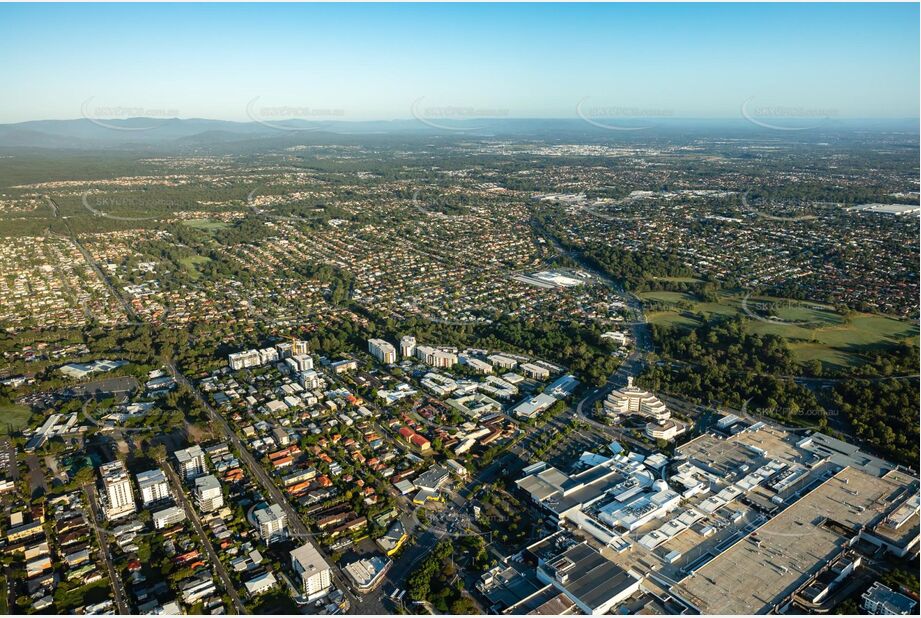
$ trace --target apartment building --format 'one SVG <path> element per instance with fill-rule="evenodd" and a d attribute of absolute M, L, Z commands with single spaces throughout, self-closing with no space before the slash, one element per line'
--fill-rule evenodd
<path fill-rule="evenodd" d="M 369 353 L 382 363 L 387 364 L 396 363 L 396 350 L 394 346 L 388 342 L 381 339 L 368 339 L 368 349 Z"/>
<path fill-rule="evenodd" d="M 136 512 L 136 506 L 131 482 L 124 464 L 120 460 L 101 465 L 99 469 L 103 483 L 105 498 L 105 517 L 110 520 L 117 519 Z"/>
<path fill-rule="evenodd" d="M 321 596 L 326 593 L 331 586 L 331 573 L 330 568 L 321 555 L 311 543 L 306 544 L 291 551 L 292 568 L 300 578 L 302 590 L 310 600 Z"/>
<path fill-rule="evenodd" d="M 202 512 L 210 512 L 218 509 L 222 507 L 224 503 L 223 492 L 219 480 L 213 475 L 200 476 L 195 481 L 194 490 L 197 503 Z"/>
<path fill-rule="evenodd" d="M 400 347 L 401 357 L 405 359 L 413 357 L 415 354 L 417 342 L 415 337 L 406 335 L 402 337 L 400 341 Z"/>
<path fill-rule="evenodd" d="M 276 503 L 266 508 L 255 511 L 254 516 L 259 529 L 260 536 L 268 546 L 276 542 L 284 541 L 287 537 L 287 517 L 281 506 Z"/>
<path fill-rule="evenodd" d="M 207 467 L 205 455 L 200 446 L 196 445 L 186 449 L 175 451 L 174 456 L 178 464 L 181 476 L 186 480 L 190 480 L 202 475 L 207 471 Z"/>
<path fill-rule="evenodd" d="M 154 469 L 136 474 L 136 479 L 139 489 L 141 498 L 142 506 L 147 507 L 152 504 L 171 498 L 168 481 L 163 471 L 159 469 Z"/>
<path fill-rule="evenodd" d="M 185 510 L 177 506 L 173 506 L 153 513 L 152 519 L 155 529 L 161 529 L 168 528 L 185 521 L 186 517 Z"/>

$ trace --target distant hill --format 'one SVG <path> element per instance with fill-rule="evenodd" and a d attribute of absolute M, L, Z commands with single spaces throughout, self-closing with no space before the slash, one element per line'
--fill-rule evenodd
<path fill-rule="evenodd" d="M 861 128 L 869 130 L 892 130 L 918 132 L 918 119 L 876 121 L 836 120 L 814 131 L 779 133 L 750 124 L 743 119 L 657 119 L 644 131 L 627 131 L 606 127 L 604 123 L 593 124 L 580 119 L 486 119 L 425 121 L 417 119 L 385 121 L 330 121 L 282 120 L 270 122 L 239 122 L 205 119 L 153 118 L 101 119 L 80 118 L 71 120 L 42 120 L 0 125 L 0 148 L 144 150 L 180 150 L 214 147 L 222 151 L 238 145 L 282 146 L 332 142 L 332 135 L 350 143 L 360 136 L 375 141 L 385 136 L 416 138 L 424 136 L 460 139 L 499 137 L 564 141 L 573 140 L 624 142 L 684 134 L 715 135 L 740 137 L 757 135 L 813 142 L 818 134 Z"/>

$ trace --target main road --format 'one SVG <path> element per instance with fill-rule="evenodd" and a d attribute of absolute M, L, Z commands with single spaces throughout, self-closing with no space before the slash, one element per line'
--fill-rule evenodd
<path fill-rule="evenodd" d="M 231 578 L 224 567 L 207 534 L 203 527 L 197 512 L 187 497 L 181 480 L 171 465 L 167 462 L 160 462 L 166 465 L 160 466 L 165 470 L 173 489 L 177 503 L 184 509 L 187 517 L 197 532 L 215 570 L 221 580 L 226 591 L 232 601 L 237 614 L 247 614 L 246 609 L 238 594 Z"/>
<path fill-rule="evenodd" d="M 634 349 L 602 386 L 589 392 L 575 407 L 575 416 L 599 429 L 611 429 L 591 419 L 595 403 L 605 398 L 614 388 L 625 385 L 628 377 L 640 375 L 644 367 L 646 356 L 654 350 L 651 333 L 643 312 L 642 302 L 637 296 L 623 288 L 620 284 L 594 266 L 579 252 L 568 249 L 562 245 L 558 239 L 532 218 L 531 221 L 532 229 L 550 243 L 558 253 L 569 257 L 579 264 L 579 267 L 589 273 L 623 299 L 633 318 L 631 321 L 622 323 L 630 330 L 634 343 Z"/>
<path fill-rule="evenodd" d="M 199 390 L 189 379 L 180 372 L 173 362 L 169 362 L 167 366 L 174 379 L 188 389 L 208 413 L 211 419 L 234 446 L 253 477 L 259 482 L 266 494 L 272 497 L 287 513 L 289 526 L 296 536 L 308 539 L 312 536 L 297 512 L 268 475 L 262 466 L 250 453 L 247 448 L 235 434 L 227 421 L 208 403 Z M 82 254 L 85 260 L 122 306 L 129 319 L 136 321 L 140 319 L 129 301 L 114 285 L 98 265 L 90 252 L 84 247 L 65 220 L 64 224 L 67 229 L 69 237 Z M 338 568 L 323 551 L 320 547 L 316 548 L 330 564 L 333 582 L 341 589 L 348 599 L 352 608 L 360 601 L 345 584 Z M 364 613 L 385 613 L 383 606 L 364 607 Z M 57 206 L 52 199 L 47 197 L 53 209 L 57 210 Z M 204 537 L 203 542 L 208 543 L 208 538 Z"/>
<path fill-rule="evenodd" d="M 202 407 L 207 411 L 210 418 L 232 444 L 250 473 L 257 481 L 268 496 L 285 511 L 292 537 L 305 539 L 309 543 L 312 535 L 298 512 L 268 474 L 262 464 L 255 459 L 224 417 L 214 409 L 197 388 L 173 363 L 169 362 L 167 366 L 174 379 L 190 391 Z M 315 545 L 317 550 L 330 565 L 333 583 L 345 594 L 353 608 L 362 601 L 355 596 L 345 582 L 336 565 L 321 547 Z M 385 613 L 382 607 L 362 607 L 362 613 Z"/>
<path fill-rule="evenodd" d="M 108 573 L 119 614 L 124 615 L 131 614 L 125 600 L 126 596 L 122 582 L 113 564 L 107 540 L 103 535 L 99 523 L 102 517 L 96 498 L 94 484 L 86 484 L 83 488 L 89 507 L 90 524 L 95 531 L 101 554 Z"/>

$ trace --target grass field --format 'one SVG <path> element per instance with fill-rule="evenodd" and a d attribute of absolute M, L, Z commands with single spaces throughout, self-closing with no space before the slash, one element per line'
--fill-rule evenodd
<path fill-rule="evenodd" d="M 30 409 L 26 406 L 10 403 L 6 404 L 0 404 L 0 435 L 6 435 L 10 427 L 15 430 L 25 427 L 30 415 Z"/>
<path fill-rule="evenodd" d="M 209 257 L 197 255 L 180 259 L 180 264 L 187 272 L 193 280 L 197 280 L 202 275 L 197 267 L 197 266 L 211 261 Z"/>
<path fill-rule="evenodd" d="M 877 315 L 857 313 L 846 317 L 835 312 L 833 308 L 819 303 L 804 302 L 768 297 L 750 297 L 747 302 L 748 310 L 765 318 L 772 317 L 777 321 L 749 319 L 746 326 L 751 333 L 775 335 L 786 339 L 796 359 L 802 362 L 817 360 L 834 367 L 849 367 L 859 364 L 858 353 L 880 349 L 908 340 L 918 341 L 918 325 L 914 322 Z M 691 304 L 690 312 L 703 315 L 707 320 L 722 316 L 746 315 L 742 303 L 743 295 L 721 295 L 719 302 L 701 303 L 693 295 L 679 292 L 654 291 L 638 294 L 642 299 L 675 306 L 658 308 L 647 313 L 648 320 L 655 324 L 690 328 L 700 323 L 685 310 L 678 307 L 678 302 Z"/>
<path fill-rule="evenodd" d="M 182 224 L 188 227 L 210 231 L 214 231 L 228 228 L 230 225 L 224 222 L 208 218 L 203 218 L 201 219 L 191 219 L 182 221 Z"/>

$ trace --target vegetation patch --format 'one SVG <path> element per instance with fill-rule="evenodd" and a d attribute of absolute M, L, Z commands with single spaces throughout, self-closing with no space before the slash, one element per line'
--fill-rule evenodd
<path fill-rule="evenodd" d="M 27 425 L 28 420 L 30 416 L 30 410 L 28 406 L 21 405 L 13 403 L 7 400 L 0 400 L 0 435 L 5 435 L 23 428 Z"/>
<path fill-rule="evenodd" d="M 222 230 L 231 227 L 228 223 L 221 221 L 208 218 L 204 218 L 202 219 L 191 219 L 182 221 L 182 225 L 195 229 L 210 231 Z"/>

